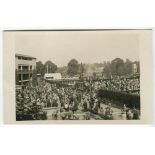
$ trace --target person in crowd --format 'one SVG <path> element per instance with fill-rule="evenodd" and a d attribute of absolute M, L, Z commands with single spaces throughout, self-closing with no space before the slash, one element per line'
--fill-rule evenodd
<path fill-rule="evenodd" d="M 105 119 L 108 120 L 109 120 L 113 119 L 113 109 L 112 111 L 111 103 L 109 103 L 107 107 L 105 109 Z"/>
<path fill-rule="evenodd" d="M 133 115 L 133 120 L 139 120 L 140 119 L 139 115 L 140 115 L 138 110 L 134 107 L 132 111 Z"/>
<path fill-rule="evenodd" d="M 126 119 L 127 115 L 126 117 L 127 109 L 127 108 L 125 104 L 124 104 L 122 109 L 121 110 L 121 116 L 123 120 L 127 120 Z"/>
<path fill-rule="evenodd" d="M 128 120 L 132 120 L 133 118 L 133 114 L 131 109 L 127 109 L 126 118 Z"/>

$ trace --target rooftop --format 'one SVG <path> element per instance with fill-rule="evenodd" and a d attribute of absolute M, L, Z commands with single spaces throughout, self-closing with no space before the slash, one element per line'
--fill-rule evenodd
<path fill-rule="evenodd" d="M 30 56 L 21 54 L 17 54 L 16 52 L 15 56 L 18 57 L 18 56 L 23 57 L 35 59 L 37 58 Z"/>

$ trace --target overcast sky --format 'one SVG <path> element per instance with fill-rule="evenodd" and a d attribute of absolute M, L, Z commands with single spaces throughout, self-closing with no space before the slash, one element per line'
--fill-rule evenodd
<path fill-rule="evenodd" d="M 15 53 L 29 55 L 37 58 L 37 61 L 42 61 L 43 63 L 48 60 L 50 60 L 56 64 L 56 65 L 61 66 L 67 65 L 68 62 L 73 58 L 77 59 L 79 63 L 83 62 L 84 63 L 90 63 L 108 61 L 118 57 L 124 59 L 128 58 L 133 61 L 139 60 L 139 50 L 138 33 L 135 31 L 116 31 L 111 31 L 39 31 L 17 32 L 15 39 Z"/>

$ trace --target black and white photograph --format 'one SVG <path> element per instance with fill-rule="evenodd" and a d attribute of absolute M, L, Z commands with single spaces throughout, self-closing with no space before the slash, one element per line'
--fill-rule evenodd
<path fill-rule="evenodd" d="M 155 131 L 151 128 L 155 126 L 155 97 L 154 93 L 155 83 L 155 23 L 154 16 L 155 12 L 153 0 L 149 1 L 125 1 L 121 0 L 117 1 L 113 0 L 107 1 L 103 0 L 95 1 L 69 0 L 65 1 L 61 0 L 34 1 L 30 0 L 25 1 L 13 0 L 15 1 L 2 0 L 0 4 L 0 55 L 0 88 L 0 138 L 1 154 L 6 154 L 26 155 L 30 154 L 45 155 L 51 154 L 64 155 L 81 155 L 85 154 L 94 155 L 106 154 L 111 155 L 152 154 L 154 150 Z"/>
<path fill-rule="evenodd" d="M 137 33 L 131 30 L 126 31 L 124 30 L 77 31 L 41 31 L 23 32 L 21 35 L 18 31 L 15 40 L 15 83 L 16 121 L 50 120 L 73 120 L 77 121 L 82 120 L 106 120 L 141 120 L 140 83 L 140 70 L 139 39 Z"/>

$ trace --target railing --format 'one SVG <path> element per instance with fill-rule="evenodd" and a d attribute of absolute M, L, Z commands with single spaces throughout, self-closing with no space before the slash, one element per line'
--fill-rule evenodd
<path fill-rule="evenodd" d="M 18 70 L 17 73 L 34 73 L 32 72 L 34 71 L 25 69 L 23 70 Z"/>

